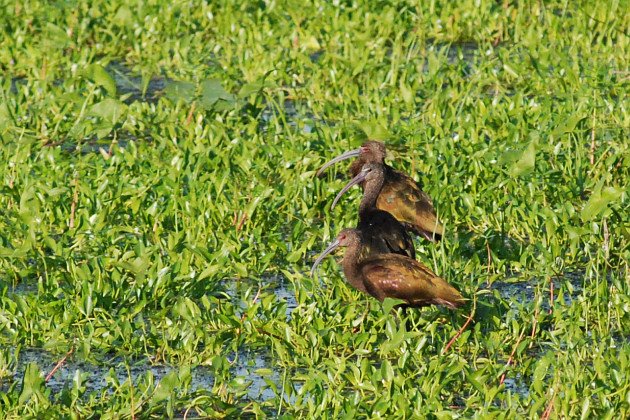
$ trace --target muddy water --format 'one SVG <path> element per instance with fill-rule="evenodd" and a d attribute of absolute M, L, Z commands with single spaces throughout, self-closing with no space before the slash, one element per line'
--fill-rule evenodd
<path fill-rule="evenodd" d="M 173 371 L 178 372 L 180 367 L 153 364 L 147 359 L 127 360 L 117 357 L 98 364 L 77 360 L 71 355 L 52 376 L 46 384 L 54 395 L 66 388 L 72 388 L 74 375 L 78 372 L 89 373 L 85 386 L 87 394 L 111 389 L 107 379 L 114 375 L 121 384 L 130 378 L 135 383 L 147 374 L 152 375 L 156 383 Z M 244 350 L 228 357 L 232 364 L 231 371 L 234 378 L 241 378 L 248 385 L 244 398 L 262 402 L 276 397 L 275 391 L 270 387 L 268 381 L 272 383 L 278 390 L 282 390 L 283 371 L 277 368 L 271 356 L 263 351 L 252 351 Z M 62 356 L 52 354 L 42 349 L 20 349 L 17 361 L 9 378 L 0 379 L 0 391 L 6 391 L 12 382 L 20 382 L 29 363 L 36 363 L 44 376 L 51 372 Z M 290 320 L 292 312 L 298 305 L 293 285 L 280 276 L 270 275 L 255 284 L 263 290 L 275 295 L 279 302 L 286 302 L 286 317 Z M 536 298 L 536 290 L 541 280 L 531 279 L 531 281 L 521 281 L 495 282 L 488 288 L 497 290 L 502 298 L 510 301 L 516 299 L 522 302 L 528 302 Z M 213 389 L 215 379 L 210 368 L 202 366 L 192 366 L 191 371 L 192 380 L 188 392 L 209 391 Z M 242 281 L 226 283 L 227 293 L 237 302 L 242 300 L 247 294 L 251 299 L 255 283 Z M 528 385 L 518 378 L 506 378 L 505 385 L 507 389 L 522 396 L 528 396 Z M 15 287 L 9 287 L 8 295 L 37 293 L 36 287 L 21 284 Z M 578 273 L 572 273 L 566 277 L 578 291 L 581 277 Z M 14 358 L 15 349 L 7 349 L 4 355 L 6 361 Z M 556 287 L 560 287 L 561 280 L 554 280 Z"/>
<path fill-rule="evenodd" d="M 71 354 L 45 384 L 54 396 L 66 388 L 71 389 L 76 373 L 90 373 L 84 385 L 88 394 L 94 392 L 98 393 L 108 389 L 114 391 L 108 382 L 113 375 L 120 384 L 130 379 L 134 384 L 148 374 L 152 375 L 155 384 L 170 373 L 179 371 L 179 367 L 152 363 L 147 359 L 125 359 L 117 357 L 97 363 L 78 360 Z M 250 351 L 245 349 L 227 357 L 231 364 L 230 372 L 233 378 L 242 378 L 247 388 L 244 398 L 262 402 L 275 397 L 275 392 L 269 385 L 270 381 L 281 393 L 283 371 L 277 368 L 270 354 L 264 351 Z M 278 300 L 286 303 L 286 316 L 289 320 L 292 312 L 297 306 L 295 292 L 290 283 L 277 276 L 268 276 L 257 282 L 233 282 L 226 283 L 227 292 L 236 302 L 240 302 L 247 292 L 253 299 L 252 291 L 259 287 L 263 290 L 275 294 Z M 35 363 L 43 375 L 49 375 L 63 356 L 35 348 L 25 348 L 19 350 L 15 364 L 11 366 L 12 372 L 0 372 L 0 392 L 6 392 L 13 382 L 21 382 L 28 364 Z M 209 391 L 214 387 L 215 378 L 210 368 L 203 366 L 191 366 L 192 379 L 188 392 Z M 7 296 L 33 294 L 37 293 L 37 285 L 25 282 L 8 286 Z M 0 350 L 0 358 L 10 361 L 16 359 L 16 348 Z"/>
<path fill-rule="evenodd" d="M 171 372 L 179 372 L 179 367 L 164 365 L 153 365 L 147 359 L 126 360 L 117 357 L 99 364 L 76 360 L 71 355 L 60 366 L 49 379 L 46 383 L 46 387 L 55 395 L 61 393 L 64 388 L 72 389 L 74 377 L 78 373 L 89 373 L 88 377 L 82 385 L 86 387 L 86 395 L 94 392 L 99 393 L 105 390 L 115 391 L 109 383 L 113 377 L 121 384 L 130 379 L 133 383 L 137 383 L 142 377 L 150 374 L 156 384 Z M 281 375 L 273 366 L 271 358 L 263 352 L 241 352 L 239 356 L 230 358 L 234 363 L 231 369 L 234 378 L 241 378 L 248 385 L 245 398 L 258 401 L 264 401 L 275 397 L 275 392 L 268 386 L 267 381 L 274 383 L 279 390 L 281 386 Z M 12 377 L 0 379 L 0 392 L 6 392 L 12 382 L 21 382 L 28 363 L 35 363 L 43 375 L 48 375 L 55 367 L 63 356 L 55 356 L 42 349 L 28 348 L 19 350 L 18 359 Z M 191 382 L 187 392 L 204 391 L 209 391 L 213 389 L 215 379 L 209 368 L 203 366 L 191 367 Z M 11 354 L 6 354 L 4 358 L 11 359 L 16 350 L 12 349 L 5 350 Z"/>

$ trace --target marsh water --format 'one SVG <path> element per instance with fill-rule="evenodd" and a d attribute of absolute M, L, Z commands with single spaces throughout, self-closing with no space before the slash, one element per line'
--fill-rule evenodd
<path fill-rule="evenodd" d="M 36 364 L 44 377 L 54 371 L 44 386 L 51 392 L 51 398 L 65 390 L 73 388 L 77 374 L 88 374 L 81 384 L 85 389 L 85 394 L 105 392 L 113 392 L 112 382 L 123 383 L 129 380 L 134 384 L 150 375 L 155 384 L 172 372 L 178 373 L 181 367 L 151 362 L 151 360 L 139 358 L 105 357 L 97 362 L 82 360 L 71 353 L 66 359 L 63 354 L 54 354 L 43 349 L 31 348 L 20 348 L 12 372 L 0 379 L 0 391 L 4 392 L 13 384 L 21 384 L 27 366 L 32 363 Z M 266 351 L 242 349 L 237 354 L 231 353 L 227 358 L 231 364 L 230 371 L 232 376 L 243 385 L 245 391 L 241 397 L 262 402 L 276 397 L 276 390 L 281 393 L 283 378 L 288 379 L 296 390 L 300 388 L 300 383 L 286 377 L 286 372 L 277 367 L 272 354 Z M 502 298 L 511 301 L 530 302 L 536 298 L 536 288 L 541 287 L 540 280 L 514 281 L 509 279 L 503 282 L 496 282 L 488 286 L 488 290 L 496 290 Z M 278 303 L 286 303 L 286 316 L 288 321 L 293 311 L 298 307 L 294 289 L 291 283 L 277 276 L 270 276 L 264 279 L 262 286 L 268 291 L 273 291 Z M 201 365 L 190 367 L 191 377 L 185 392 L 211 392 L 215 386 L 215 378 L 210 367 Z M 524 397 L 529 393 L 529 387 L 520 377 L 507 377 L 504 382 L 505 388 Z M 9 285 L 7 295 L 37 294 L 37 286 L 21 283 L 14 287 Z M 230 282 L 226 292 L 237 302 L 251 286 Z M 574 288 L 574 295 L 579 292 L 582 275 L 578 273 L 568 273 L 564 279 L 570 281 Z M 5 354 L 5 358 L 12 358 L 15 354 Z M 555 280 L 556 287 L 561 287 L 559 280 Z M 9 353 L 17 351 L 15 349 L 7 349 Z"/>

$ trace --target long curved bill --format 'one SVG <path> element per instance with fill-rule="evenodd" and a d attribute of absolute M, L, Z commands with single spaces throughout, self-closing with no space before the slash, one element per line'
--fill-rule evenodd
<path fill-rule="evenodd" d="M 362 170 L 361 172 L 345 185 L 335 198 L 331 206 L 331 211 L 335 207 L 337 203 L 343 194 L 347 192 L 350 188 L 364 181 L 365 177 L 365 172 Z"/>
<path fill-rule="evenodd" d="M 357 157 L 360 155 L 361 149 L 359 148 L 352 150 L 348 151 L 334 158 L 326 163 L 318 170 L 316 174 L 318 177 L 322 175 L 325 170 L 329 167 L 339 162 L 353 157 Z"/>
<path fill-rule="evenodd" d="M 311 278 L 313 276 L 315 271 L 317 267 L 325 257 L 336 249 L 339 245 L 339 240 L 335 240 L 327 247 L 315 261 L 311 269 L 310 274 Z"/>

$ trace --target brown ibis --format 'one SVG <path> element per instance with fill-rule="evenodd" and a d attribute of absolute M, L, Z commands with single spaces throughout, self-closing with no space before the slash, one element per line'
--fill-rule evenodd
<path fill-rule="evenodd" d="M 411 231 L 432 241 L 440 240 L 444 232 L 444 228 L 438 219 L 431 199 L 412 178 L 405 174 L 392 168 L 384 162 L 386 151 L 385 145 L 381 142 L 369 140 L 357 149 L 346 152 L 329 161 L 320 168 L 316 175 L 321 175 L 325 169 L 338 162 L 354 157 L 359 157 L 350 165 L 350 172 L 353 177 L 357 176 L 365 163 L 375 163 L 380 164 L 384 167 L 385 179 L 384 184 L 378 196 L 376 206 L 380 209 L 388 212 L 401 222 Z"/>
<path fill-rule="evenodd" d="M 317 267 L 325 257 L 339 247 L 347 248 L 341 263 L 347 281 L 355 288 L 374 297 L 382 302 L 386 298 L 393 298 L 405 301 L 405 306 L 412 307 L 420 307 L 432 305 L 444 305 L 454 310 L 466 301 L 457 290 L 418 261 L 400 254 L 377 254 L 361 260 L 360 255 L 362 244 L 362 233 L 356 229 L 343 229 L 337 237 L 322 253 L 316 260 L 311 270 L 312 276 Z"/>
<path fill-rule="evenodd" d="M 353 186 L 357 184 L 363 185 L 364 194 L 359 206 L 359 221 L 357 228 L 361 233 L 363 238 L 360 259 L 373 255 L 384 253 L 393 253 L 403 255 L 415 259 L 415 251 L 413 242 L 403 225 L 389 213 L 376 207 L 376 202 L 384 182 L 384 166 L 376 163 L 366 163 L 361 170 L 339 193 L 334 200 L 330 209 L 334 208 L 341 196 Z"/>

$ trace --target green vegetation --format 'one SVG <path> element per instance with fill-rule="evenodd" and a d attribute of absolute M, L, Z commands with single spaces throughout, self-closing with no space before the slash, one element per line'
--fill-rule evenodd
<path fill-rule="evenodd" d="M 462 416 L 622 418 L 630 416 L 630 210 L 629 16 L 627 0 L 566 2 L 464 0 L 458 2 L 354 1 L 276 2 L 104 1 L 4 2 L 0 8 L 0 418 L 61 417 L 263 416 L 405 418 Z M 323 162 L 370 137 L 386 141 L 392 152 L 392 165 L 415 175 L 433 199 L 448 233 L 436 247 L 417 240 L 419 258 L 472 300 L 462 311 L 428 308 L 397 315 L 348 286 L 333 258 L 326 259 L 314 279 L 307 276 L 314 257 L 341 228 L 355 226 L 359 190 L 350 193 L 332 213 L 328 206 L 348 175 L 341 164 L 319 180 L 313 174 Z M 52 377 L 73 366 L 59 390 L 45 380 L 56 364 L 25 360 L 35 350 L 66 362 Z M 207 386 L 192 386 L 198 372 L 205 372 Z M 166 375 L 156 376 L 147 366 L 168 367 Z M 447 349 L 473 310 L 474 319 Z M 251 395 L 253 385 L 265 389 L 264 396 Z M 134 376 L 139 363 L 148 368 Z"/>

